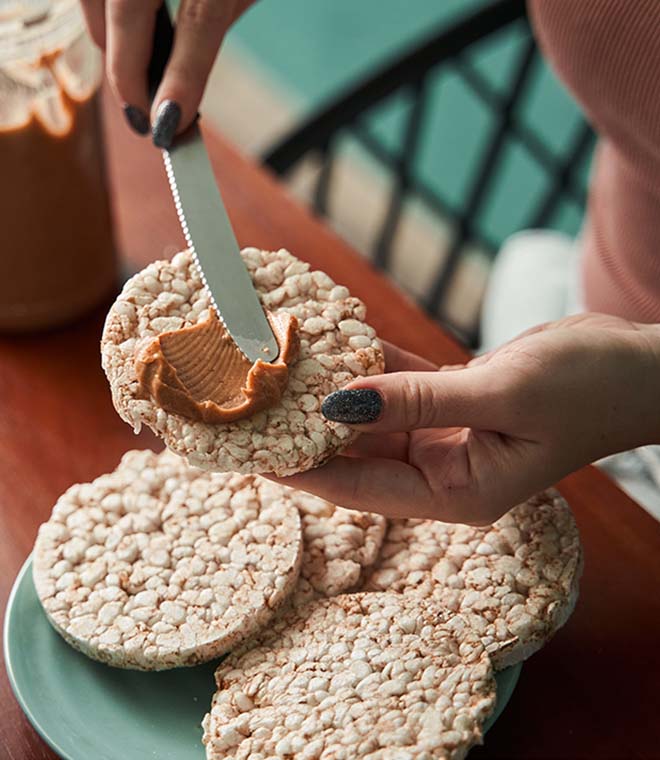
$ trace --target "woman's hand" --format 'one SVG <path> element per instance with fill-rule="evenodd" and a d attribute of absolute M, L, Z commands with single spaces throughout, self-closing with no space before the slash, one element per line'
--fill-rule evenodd
<path fill-rule="evenodd" d="M 475 359 L 465 366 L 437 368 L 420 358 L 386 345 L 387 374 L 362 378 L 324 400 L 324 413 L 331 419 L 354 424 L 363 434 L 350 450 L 316 470 L 281 479 L 284 484 L 310 491 L 344 506 L 383 514 L 481 525 L 491 523 L 516 504 L 582 466 L 609 454 L 660 440 L 660 327 L 634 324 L 614 317 L 588 314 L 537 327 L 491 353 Z"/>
<path fill-rule="evenodd" d="M 154 142 L 160 147 L 169 147 L 174 135 L 184 130 L 195 118 L 212 65 L 225 34 L 232 24 L 255 0 L 181 0 L 177 18 L 174 46 L 160 86 L 151 105 L 147 93 L 147 70 L 151 55 L 156 13 L 163 0 L 81 0 L 91 35 L 95 41 L 106 53 L 107 74 L 113 90 L 123 105 L 126 117 L 131 127 L 141 134 L 147 134 L 152 123 Z"/>

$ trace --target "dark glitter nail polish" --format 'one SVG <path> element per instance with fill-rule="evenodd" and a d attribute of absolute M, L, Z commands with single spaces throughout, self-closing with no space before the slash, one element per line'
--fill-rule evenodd
<path fill-rule="evenodd" d="M 328 420 L 350 424 L 361 424 L 373 422 L 378 418 L 382 410 L 383 402 L 381 395 L 376 391 L 369 389 L 359 389 L 355 390 L 342 390 L 334 392 L 327 396 L 322 403 L 322 413 Z"/>
<path fill-rule="evenodd" d="M 137 107 L 128 104 L 123 107 L 124 114 L 127 122 L 132 129 L 137 133 L 141 135 L 145 135 L 149 132 L 150 128 L 149 118 L 143 110 Z"/>
<path fill-rule="evenodd" d="M 176 132 L 181 116 L 181 108 L 177 102 L 170 100 L 165 100 L 160 105 L 157 111 L 156 116 L 152 130 L 153 143 L 158 147 L 165 149 L 170 147 Z"/>

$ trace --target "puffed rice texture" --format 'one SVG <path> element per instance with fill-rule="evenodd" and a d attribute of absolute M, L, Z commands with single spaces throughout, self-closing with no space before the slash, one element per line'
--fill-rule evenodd
<path fill-rule="evenodd" d="M 216 672 L 217 691 L 203 725 L 208 760 L 278 758 L 352 760 L 427 760 L 464 758 L 471 746 L 481 741 L 481 727 L 495 705 L 495 686 L 491 665 L 481 642 L 458 615 L 439 624 L 440 610 L 429 600 L 416 600 L 412 607 L 402 594 L 346 594 L 293 609 L 223 662 Z"/>
<path fill-rule="evenodd" d="M 263 507 L 253 483 L 240 476 L 221 476 L 196 471 L 171 452 L 132 451 L 125 454 L 116 470 L 89 483 L 74 485 L 59 498 L 48 521 L 40 527 L 33 555 L 33 575 L 38 596 L 51 623 L 70 644 L 94 659 L 122 668 L 157 670 L 195 664 L 217 658 L 268 622 L 296 585 L 302 554 L 301 521 L 296 507 L 283 501 Z"/>
<path fill-rule="evenodd" d="M 385 367 L 382 348 L 373 328 L 365 323 L 365 305 L 321 271 L 315 271 L 286 251 L 268 252 L 249 247 L 241 252 L 264 307 L 272 312 L 286 311 L 296 316 L 300 324 L 301 354 L 290 368 L 289 383 L 278 406 L 233 423 L 215 425 L 186 419 L 158 408 L 152 400 L 140 398 L 134 363 L 136 349 L 142 342 L 170 330 L 191 326 L 209 318 L 211 306 L 208 291 L 203 285 L 189 252 L 178 253 L 171 261 L 156 261 L 131 278 L 108 313 L 101 343 L 102 363 L 111 387 L 113 402 L 119 415 L 137 431 L 145 423 L 175 452 L 186 457 L 190 464 L 203 469 L 244 473 L 273 473 L 284 476 L 316 467 L 351 444 L 357 434 L 346 425 L 327 421 L 319 409 L 324 397 L 357 377 L 381 373 Z"/>
<path fill-rule="evenodd" d="M 405 519 L 392 520 L 378 561 L 367 576 L 362 588 L 369 591 L 394 591 L 434 598 L 447 612 L 463 614 L 482 639 L 497 671 L 522 661 L 541 648 L 566 621 L 575 607 L 582 568 L 582 553 L 578 531 L 568 505 L 555 489 L 550 489 L 515 507 L 493 525 L 483 528 L 437 522 Z"/>
<path fill-rule="evenodd" d="M 311 494 L 276 484 L 257 476 L 261 484 L 259 493 L 263 503 L 268 505 L 280 500 L 294 505 L 300 511 L 303 539 L 303 553 L 300 575 L 295 589 L 287 603 L 299 606 L 318 598 L 335 596 L 356 589 L 363 579 L 365 573 L 376 561 L 383 543 L 387 526 L 386 518 L 381 515 L 342 508 Z"/>

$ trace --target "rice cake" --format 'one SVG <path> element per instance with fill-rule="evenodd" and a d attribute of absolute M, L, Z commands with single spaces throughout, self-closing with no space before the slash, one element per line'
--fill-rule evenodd
<path fill-rule="evenodd" d="M 515 507 L 490 527 L 477 527 L 407 519 L 392 520 L 379 559 L 362 586 L 363 590 L 376 591 L 418 592 L 421 596 L 434 598 L 446 611 L 464 615 L 482 638 L 497 671 L 525 659 L 542 647 L 567 620 L 575 606 L 582 567 L 582 555 L 578 531 L 568 505 L 555 489 L 550 489 Z"/>
<path fill-rule="evenodd" d="M 216 671 L 217 688 L 210 711 L 203 720 L 207 760 L 287 757 L 308 760 L 319 758 L 385 760 L 463 759 L 472 745 L 481 741 L 483 724 L 495 705 L 496 691 L 491 665 L 482 643 L 459 616 L 439 624 L 440 609 L 430 600 L 415 599 L 412 607 L 404 595 L 385 593 L 343 595 L 294 608 L 224 661 Z"/>
<path fill-rule="evenodd" d="M 240 476 L 215 476 L 192 469 L 170 452 L 131 451 L 125 454 L 116 470 L 89 483 L 73 485 L 60 497 L 49 520 L 41 526 L 34 549 L 33 572 L 36 591 L 51 623 L 71 645 L 93 658 L 117 667 L 156 670 L 200 663 L 220 656 L 269 621 L 296 585 L 302 554 L 301 521 L 296 507 L 283 501 L 262 508 L 254 484 Z"/>
<path fill-rule="evenodd" d="M 282 499 L 292 504 L 299 510 L 302 522 L 303 552 L 300 575 L 294 593 L 289 601 L 297 606 L 317 598 L 332 597 L 357 588 L 365 572 L 377 561 L 387 526 L 386 518 L 381 515 L 342 508 L 311 494 L 276 484 L 259 477 L 262 503 L 271 504 L 276 500 Z"/>
<path fill-rule="evenodd" d="M 320 411 L 323 398 L 359 376 L 382 373 L 384 366 L 383 351 L 372 327 L 365 323 L 366 306 L 323 272 L 315 271 L 286 251 L 269 252 L 248 248 L 241 252 L 264 308 L 274 315 L 292 314 L 299 322 L 300 353 L 289 369 L 289 380 L 279 404 L 245 419 L 219 425 L 193 420 L 161 410 L 151 398 L 142 398 L 135 366 L 136 355 L 145 343 L 164 333 L 206 322 L 212 311 L 208 290 L 204 287 L 189 252 L 178 253 L 171 261 L 156 261 L 128 280 L 107 316 L 101 343 L 102 361 L 112 392 L 113 402 L 119 415 L 137 431 L 145 423 L 175 452 L 186 457 L 191 465 L 208 470 L 287 475 L 316 467 L 354 442 L 357 434 L 350 427 L 327 420 Z"/>

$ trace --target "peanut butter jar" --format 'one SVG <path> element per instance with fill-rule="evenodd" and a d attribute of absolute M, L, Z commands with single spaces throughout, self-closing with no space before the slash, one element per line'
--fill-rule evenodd
<path fill-rule="evenodd" d="M 87 34 L 78 0 L 35 0 L 29 3 L 10 3 L 0 15 L 0 227 L 2 238 L 0 289 L 0 330 L 6 333 L 33 331 L 60 326 L 76 319 L 106 298 L 117 287 L 118 279 L 105 170 L 99 92 L 102 75 L 102 57 Z"/>

